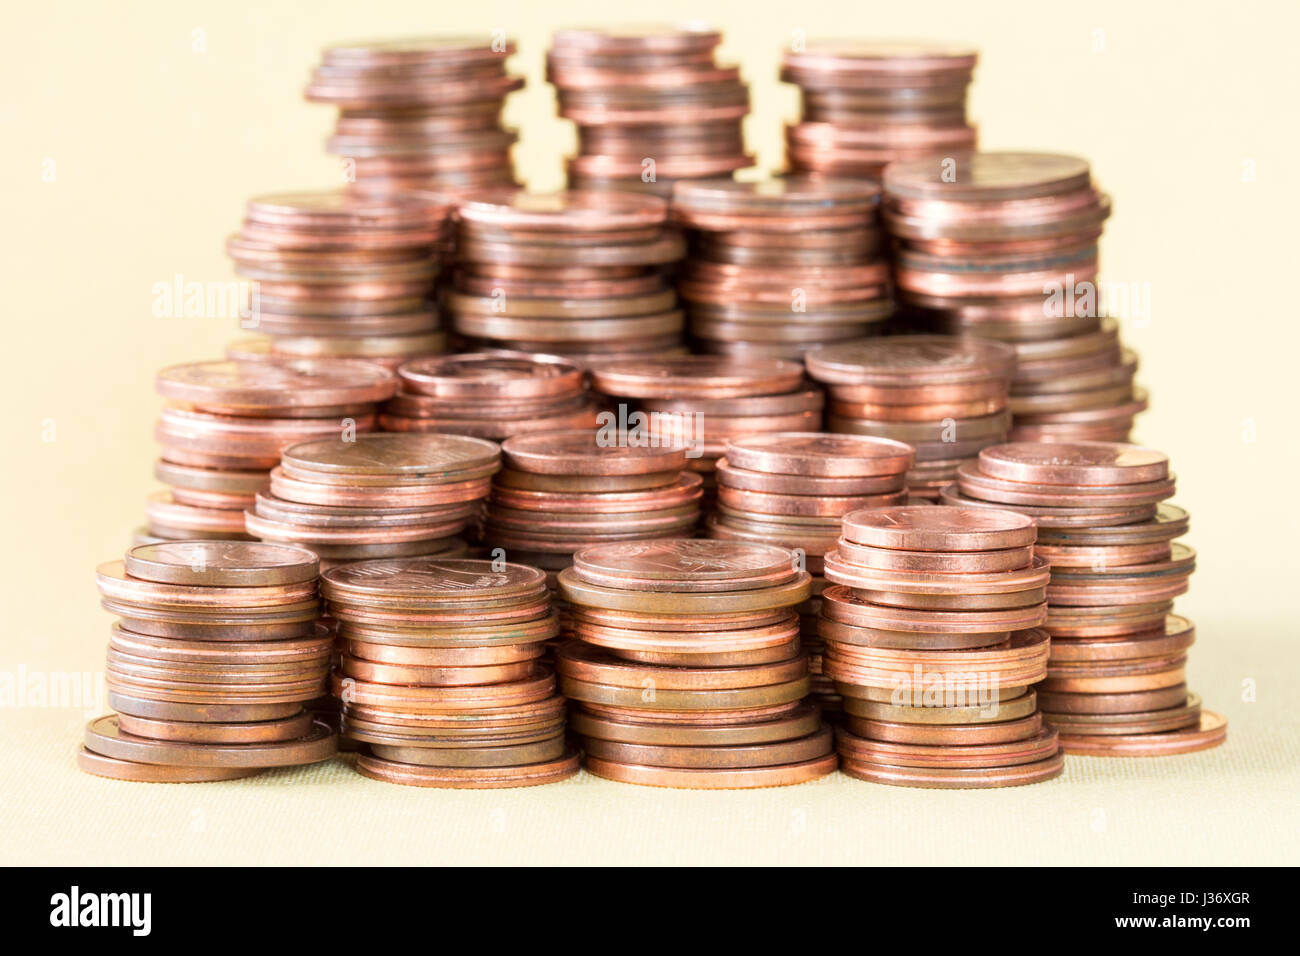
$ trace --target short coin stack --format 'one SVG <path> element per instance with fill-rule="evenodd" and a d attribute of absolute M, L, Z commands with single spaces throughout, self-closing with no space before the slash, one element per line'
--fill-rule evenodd
<path fill-rule="evenodd" d="M 569 182 L 579 188 L 630 190 L 668 198 L 676 181 L 725 175 L 753 164 L 753 158 L 745 153 L 742 122 L 749 110 L 748 89 L 735 66 L 714 64 L 714 51 L 722 39 L 719 31 L 699 26 L 656 25 L 652 26 L 557 30 L 547 60 L 547 75 L 558 91 L 559 115 L 573 121 L 578 129 L 578 154 L 568 161 Z"/>
<path fill-rule="evenodd" d="M 809 376 L 829 385 L 828 431 L 895 439 L 912 445 L 916 461 L 908 476 L 908 488 L 914 497 L 932 499 L 952 480 L 957 466 L 984 447 L 1004 441 L 1013 420 L 1008 405 L 1008 388 L 1015 361 L 1014 351 L 1003 343 L 946 336 L 890 336 L 833 346 L 806 355 Z"/>
<path fill-rule="evenodd" d="M 1150 449 L 1119 443 L 1089 442 L 1067 443 L 1009 443 L 983 450 L 977 462 L 962 466 L 956 487 L 943 493 L 948 500 L 1016 510 L 1032 517 L 1040 525 L 1038 553 L 1051 563 L 1047 628 L 1052 636 L 1052 655 L 1045 681 L 1037 688 L 1045 716 L 1060 732 L 1062 745 L 1069 753 L 1137 756 L 1182 753 L 1216 746 L 1226 738 L 1226 720 L 1216 713 L 1203 709 L 1184 681 L 1187 652 L 1195 637 L 1192 622 L 1171 613 L 1175 596 L 1186 592 L 1196 553 L 1175 540 L 1188 530 L 1187 512 L 1163 502 L 1174 494 L 1175 482 L 1165 455 Z"/>
<path fill-rule="evenodd" d="M 820 777 L 836 768 L 832 735 L 808 700 L 808 659 L 800 650 L 797 607 L 810 596 L 810 575 L 797 569 L 791 551 L 773 546 L 714 540 L 666 539 L 661 541 L 603 545 L 582 550 L 558 581 L 573 609 L 575 640 L 562 645 L 556 655 L 562 691 L 574 704 L 569 726 L 582 740 L 588 770 L 602 777 L 647 785 L 710 789 L 788 785 Z"/>
<path fill-rule="evenodd" d="M 574 191 L 552 194 L 499 191 L 473 195 L 458 207 L 457 262 L 454 287 L 445 291 L 443 303 L 457 333 L 472 345 L 590 358 L 653 355 L 680 348 L 684 319 L 664 268 L 682 258 L 686 245 L 679 233 L 667 225 L 667 203 L 650 196 Z"/>
<path fill-rule="evenodd" d="M 679 182 L 673 194 L 672 218 L 693 231 L 691 250 L 677 288 L 688 307 L 692 339 L 707 352 L 796 359 L 818 345 L 863 337 L 894 311 L 882 231 L 876 218 L 880 187 L 859 181 L 791 177 L 755 183 L 739 183 L 726 179 Z"/>
<path fill-rule="evenodd" d="M 803 122 L 786 127 L 786 142 L 789 165 L 795 170 L 878 180 L 886 163 L 923 156 L 943 155 L 974 149 L 977 134 L 965 117 L 966 94 L 977 58 L 974 49 L 903 42 L 842 40 L 811 41 L 783 55 L 781 78 L 800 87 L 803 103 Z"/>
<path fill-rule="evenodd" d="M 183 541 L 133 547 L 122 560 L 105 563 L 96 570 L 103 606 L 121 619 L 112 629 L 107 662 L 108 700 L 117 713 L 90 721 L 77 762 L 84 771 L 101 776 L 147 782 L 199 782 L 247 777 L 265 768 L 311 763 L 328 758 L 337 751 L 335 734 L 302 706 L 325 692 L 333 636 L 319 621 L 316 557 L 298 548 L 239 541 Z"/>
<path fill-rule="evenodd" d="M 464 549 L 457 536 L 478 518 L 489 489 L 491 476 L 499 467 L 499 446 L 493 442 L 466 436 L 429 434 L 379 434 L 355 436 L 355 440 L 325 439 L 290 446 L 271 475 L 269 492 L 257 494 L 255 508 L 245 516 L 249 532 L 265 540 L 299 544 L 318 554 L 326 566 L 359 559 L 439 554 Z"/>
<path fill-rule="evenodd" d="M 332 689 L 342 701 L 344 734 L 369 748 L 358 758 L 357 769 L 370 778 L 406 785 L 453 788 L 495 788 L 529 786 L 563 780 L 579 769 L 578 755 L 565 748 L 563 699 L 555 693 L 555 676 L 538 662 L 545 644 L 558 630 L 542 571 L 524 565 L 468 559 L 417 558 L 357 562 L 328 570 L 322 577 L 322 591 L 337 622 L 343 651 Z"/>
<path fill-rule="evenodd" d="M 1047 563 L 1033 556 L 1034 521 L 1013 512 L 925 505 L 854 512 L 846 516 L 838 549 L 825 557 L 825 576 L 838 584 L 822 593 L 824 668 L 844 697 L 844 719 L 837 738 L 844 772 L 861 779 L 896 785 L 942 788 L 998 787 L 1033 783 L 1059 775 L 1064 765 L 1056 730 L 1045 725 L 1030 687 L 1046 674 L 1050 641 L 1045 630 Z"/>
<path fill-rule="evenodd" d="M 597 408 L 586 387 L 586 374 L 583 366 L 562 357 L 537 353 L 483 352 L 415 360 L 399 368 L 400 392 L 385 405 L 378 419 L 382 429 L 394 432 L 443 432 L 501 440 L 516 434 L 572 428 L 596 428 Z"/>
<path fill-rule="evenodd" d="M 340 107 L 334 134 L 327 142 L 328 151 L 345 159 L 349 180 L 368 190 L 429 189 L 444 193 L 514 182 L 510 153 L 517 136 L 500 125 L 505 96 L 523 86 L 523 79 L 506 73 L 506 58 L 515 52 L 513 41 L 486 37 L 436 37 L 357 43 L 327 49 L 306 90 L 307 100 Z"/>
<path fill-rule="evenodd" d="M 244 513 L 267 483 L 268 473 L 288 445 L 323 436 L 336 436 L 347 430 L 365 432 L 375 428 L 375 404 L 393 395 L 397 382 L 391 372 L 369 363 L 345 360 L 287 360 L 263 362 L 204 362 L 168 367 L 157 373 L 156 391 L 172 401 L 165 407 L 154 431 L 162 450 L 154 474 L 171 489 L 151 495 L 146 506 L 148 535 L 156 539 L 247 538 Z"/>

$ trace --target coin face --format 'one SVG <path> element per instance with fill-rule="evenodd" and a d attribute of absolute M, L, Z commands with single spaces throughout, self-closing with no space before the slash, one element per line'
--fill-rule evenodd
<path fill-rule="evenodd" d="M 347 442 L 340 439 L 325 439 L 295 444 L 283 452 L 283 462 L 301 470 L 339 474 L 411 476 L 433 473 L 466 471 L 489 464 L 498 458 L 500 452 L 497 443 L 488 440 L 456 435 L 406 433 L 357 435 L 355 441 Z"/>
<path fill-rule="evenodd" d="M 923 505 L 852 512 L 844 517 L 844 535 L 851 541 L 870 546 L 908 550 L 961 551 L 990 550 L 1022 547 L 1033 543 L 1036 535 L 1034 519 L 1012 511 L 963 508 L 939 505 Z"/>
<path fill-rule="evenodd" d="M 492 352 L 418 359 L 402 366 L 398 373 L 403 382 L 421 394 L 452 397 L 517 398 L 560 395 L 580 389 L 584 374 L 581 365 L 558 356 Z"/>
<path fill-rule="evenodd" d="M 951 336 L 918 335 L 914 336 L 889 336 L 830 346 L 808 354 L 805 358 L 809 373 L 813 378 L 834 383 L 874 383 L 908 385 L 923 380 L 937 383 L 966 381 L 1009 376 L 1016 360 L 1016 350 L 1002 343 Z"/>
<path fill-rule="evenodd" d="M 367 594 L 416 597 L 424 597 L 432 601 L 440 597 L 498 597 L 527 591 L 546 581 L 545 573 L 529 566 L 471 559 L 412 558 L 396 560 L 373 560 L 338 566 L 327 571 L 322 580 L 326 596 L 332 599 L 343 594 L 355 596 Z"/>
<path fill-rule="evenodd" d="M 168 367 L 157 373 L 157 391 L 164 396 L 205 406 L 301 407 L 311 405 L 337 405 L 380 401 L 392 396 L 396 387 L 396 377 L 384 368 L 365 362 L 340 359 L 295 359 L 291 360 L 201 362 Z"/>
<path fill-rule="evenodd" d="M 319 559 L 311 552 L 297 547 L 259 542 L 199 540 L 140 545 L 129 550 L 124 559 L 125 572 L 133 577 L 161 583 L 225 586 L 255 586 L 289 584 L 314 580 L 319 570 Z"/>
<path fill-rule="evenodd" d="M 738 582 L 775 575 L 783 578 L 794 577 L 791 552 L 784 548 L 763 544 L 712 539 L 667 539 L 661 540 L 604 544 L 585 549 L 575 554 L 575 570 L 581 575 L 585 570 L 603 577 L 654 580 L 666 583 L 698 580 L 733 580 Z"/>
<path fill-rule="evenodd" d="M 470 199 L 458 206 L 458 214 L 462 221 L 512 229 L 616 230 L 661 225 L 667 218 L 667 207 L 663 200 L 636 194 L 570 190 L 561 192 L 542 194 L 517 191 L 492 193 Z"/>
<path fill-rule="evenodd" d="M 794 391 L 802 381 L 803 369 L 798 363 L 774 359 L 770 360 L 693 355 L 603 364 L 591 372 L 595 389 L 610 395 L 651 398 L 720 397 L 772 394 Z"/>
<path fill-rule="evenodd" d="M 669 443 L 661 445 L 630 443 L 626 435 L 616 435 L 608 442 L 602 438 L 602 433 L 594 430 L 566 430 L 514 436 L 502 444 L 502 452 L 508 465 L 521 471 L 546 474 L 589 475 L 633 475 L 667 472 L 682 469 L 686 463 L 685 447 Z"/>
<path fill-rule="evenodd" d="M 726 454 L 727 462 L 736 467 L 757 471 L 796 475 L 835 477 L 870 477 L 904 472 L 912 463 L 913 453 L 911 447 L 903 442 L 864 436 L 814 432 L 745 436 L 728 440 Z"/>
<path fill-rule="evenodd" d="M 1095 442 L 1016 442 L 983 449 L 979 455 L 979 469 L 992 477 L 1015 481 L 1060 485 L 1116 485 L 1163 481 L 1169 476 L 1167 456 L 1155 450 L 1125 443 Z"/>
<path fill-rule="evenodd" d="M 1073 190 L 1087 188 L 1090 182 L 1090 168 L 1086 160 L 1071 156 L 1045 153 L 997 152 L 971 154 L 956 157 L 950 162 L 937 158 L 907 160 L 891 164 L 883 178 L 887 194 L 915 198 L 965 199 L 972 200 L 1019 199 L 1056 195 Z"/>

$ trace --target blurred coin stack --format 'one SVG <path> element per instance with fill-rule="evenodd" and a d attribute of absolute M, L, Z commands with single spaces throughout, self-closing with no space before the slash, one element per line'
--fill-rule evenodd
<path fill-rule="evenodd" d="M 416 558 L 366 561 L 331 568 L 322 576 L 322 589 L 331 615 L 337 619 L 342 652 L 332 689 L 342 702 L 345 736 L 366 746 L 356 765 L 359 772 L 374 779 L 407 785 L 449 788 L 495 788 L 529 786 L 562 780 L 579 770 L 578 754 L 565 749 L 565 701 L 555 693 L 555 676 L 538 662 L 545 644 L 559 630 L 542 571 L 519 564 L 469 559 Z"/>
<path fill-rule="evenodd" d="M 108 702 L 118 712 L 89 722 L 77 763 L 86 772 L 111 778 L 150 782 L 199 782 L 247 777 L 265 768 L 306 764 L 326 759 L 336 752 L 335 733 L 302 706 L 324 693 L 333 637 L 319 621 L 316 556 L 301 549 L 241 541 L 183 541 L 133 547 L 122 560 L 105 563 L 96 570 L 103 607 L 121 618 L 113 627 L 107 658 Z"/>
<path fill-rule="evenodd" d="M 1135 415 L 1146 407 L 1145 392 L 1132 386 L 1137 357 L 1121 347 L 1114 321 L 1099 319 L 1098 242 L 1110 210 L 1110 198 L 1095 187 L 1087 161 L 1063 155 L 1030 153 L 982 153 L 911 161 L 892 165 L 885 175 L 885 223 L 895 241 L 895 276 L 900 302 L 914 322 L 929 330 L 1005 341 L 1016 350 L 1019 359 L 1010 392 L 1017 440 L 1126 440 Z"/>
<path fill-rule="evenodd" d="M 560 589 L 572 606 L 574 639 L 556 652 L 562 692 L 573 704 L 569 726 L 581 739 L 588 769 L 599 776 L 639 784 L 703 789 L 775 786 L 804 782 L 831 772 L 836 766 L 831 730 L 822 723 L 818 709 L 807 701 L 809 685 L 807 657 L 800 649 L 797 607 L 810 596 L 810 575 L 796 568 L 792 552 L 775 546 L 718 540 L 668 539 L 657 541 L 599 545 L 576 553 L 573 566 L 559 574 Z"/>
<path fill-rule="evenodd" d="M 1046 676 L 1050 637 L 1040 626 L 1046 618 L 1047 562 L 1033 556 L 1034 521 L 1013 512 L 926 505 L 852 512 L 845 517 L 838 547 L 825 557 L 825 576 L 836 584 L 823 592 L 821 625 L 825 646 L 824 670 L 843 696 L 845 715 L 837 739 L 844 772 L 861 779 L 895 785 L 940 788 L 981 788 L 1028 784 L 1056 777 L 1064 765 L 1056 730 L 1045 724 L 1030 686 Z"/>
<path fill-rule="evenodd" d="M 369 363 L 334 359 L 303 359 L 266 362 L 203 362 L 168 367 L 157 373 L 156 390 L 169 401 L 154 430 L 162 450 L 154 473 L 170 490 L 152 494 L 146 504 L 148 539 L 247 538 L 244 511 L 253 505 L 257 492 L 266 487 L 269 470 L 278 463 L 282 449 L 300 441 L 374 429 L 376 404 L 392 395 L 397 383 L 392 373 Z"/>
<path fill-rule="evenodd" d="M 456 536 L 479 519 L 492 474 L 499 468 L 499 447 L 494 442 L 458 435 L 384 433 L 304 442 L 286 449 L 279 465 L 271 471 L 269 491 L 257 493 L 254 508 L 245 515 L 248 531 L 264 540 L 297 544 L 317 553 L 326 567 L 362 559 L 461 553 L 465 544 Z"/>
<path fill-rule="evenodd" d="M 786 127 L 787 163 L 795 171 L 879 180 L 886 163 L 926 156 L 946 156 L 975 149 L 976 129 L 967 122 L 965 111 L 967 91 L 977 59 L 976 50 L 913 42 L 827 40 L 805 43 L 801 49 L 786 51 L 782 59 L 781 79 L 799 86 L 803 105 L 801 122 Z"/>
<path fill-rule="evenodd" d="M 575 188 L 646 192 L 667 199 L 678 181 L 727 175 L 754 163 L 745 150 L 742 123 L 749 110 L 749 92 L 736 66 L 715 64 L 714 53 L 721 40 L 721 32 L 697 25 L 660 25 L 652 26 L 557 30 L 547 58 L 547 77 L 556 88 L 560 116 L 574 121 L 578 132 L 578 154 L 568 160 L 568 179 Z"/>
<path fill-rule="evenodd" d="M 1188 752 L 1216 746 L 1226 738 L 1226 721 L 1218 714 L 1204 709 L 1184 681 L 1187 652 L 1195 637 L 1191 621 L 1172 613 L 1174 597 L 1186 592 L 1195 564 L 1194 550 L 1174 541 L 1188 530 L 1188 513 L 1164 501 L 1174 494 L 1175 482 L 1165 454 L 1120 442 L 1028 443 L 1003 444 L 982 451 L 978 460 L 962 466 L 956 487 L 944 491 L 944 498 L 967 505 L 1013 509 L 1033 518 L 1039 526 L 1037 553 L 1051 563 L 1047 625 L 1053 639 L 1047 679 L 1037 688 L 1045 716 L 1060 732 L 1062 745 L 1069 753 L 1146 756 Z"/>
<path fill-rule="evenodd" d="M 686 247 L 681 235 L 667 224 L 667 203 L 649 196 L 573 191 L 546 195 L 498 191 L 471 196 L 458 207 L 455 282 L 443 295 L 443 305 L 457 333 L 472 347 L 513 349 L 591 359 L 651 355 L 680 351 L 684 321 L 666 268 L 681 259 Z"/>
<path fill-rule="evenodd" d="M 516 51 L 512 40 L 484 37 L 436 37 L 360 43 L 326 49 L 306 89 L 306 99 L 340 108 L 334 134 L 327 142 L 328 152 L 344 158 L 347 180 L 366 192 L 424 188 L 444 194 L 515 182 L 510 153 L 517 136 L 502 126 L 501 115 L 505 97 L 523 86 L 523 78 L 506 73 L 506 59 Z"/>
<path fill-rule="evenodd" d="M 913 461 L 913 450 L 903 443 L 869 437 L 818 433 L 781 433 L 728 440 L 725 458 L 717 460 L 718 507 L 707 523 L 711 538 L 756 542 L 788 548 L 803 556 L 806 570 L 812 575 L 812 597 L 799 607 L 802 646 L 809 655 L 813 699 L 828 716 L 840 711 L 840 699 L 831 682 L 822 672 L 822 641 L 817 624 L 820 612 L 820 596 L 827 583 L 823 575 L 823 555 L 835 547 L 844 513 L 865 508 L 902 504 L 906 502 L 905 476 Z"/>
<path fill-rule="evenodd" d="M 860 181 L 791 177 L 755 183 L 740 183 L 724 179 L 680 182 L 673 193 L 673 220 L 692 230 L 690 254 L 679 277 L 678 292 L 687 303 L 692 338 L 706 352 L 795 359 L 819 345 L 866 336 L 893 311 L 883 233 L 877 221 L 878 186 Z"/>
<path fill-rule="evenodd" d="M 806 354 L 807 374 L 828 386 L 830 397 L 827 421 L 828 431 L 892 439 L 912 445 L 916 460 L 907 477 L 908 490 L 914 498 L 934 499 L 953 478 L 960 463 L 976 455 L 981 448 L 1004 441 L 1013 418 L 1008 407 L 1008 387 L 1014 369 L 1015 352 L 1003 343 L 951 336 L 907 335 L 883 337 L 831 346 Z"/>
<path fill-rule="evenodd" d="M 268 334 L 269 339 L 236 343 L 250 358 L 259 353 L 297 357 L 341 357 L 365 359 L 393 367 L 414 356 L 444 352 L 445 342 L 432 294 L 448 232 L 449 203 L 423 195 L 392 195 L 376 198 L 342 190 L 269 195 L 249 200 L 241 231 L 227 240 L 227 251 L 235 263 L 237 273 L 253 282 L 241 327 Z"/>

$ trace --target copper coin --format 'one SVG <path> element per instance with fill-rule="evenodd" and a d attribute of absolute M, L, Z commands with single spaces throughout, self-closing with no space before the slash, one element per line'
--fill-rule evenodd
<path fill-rule="evenodd" d="M 340 659 L 339 671 L 346 677 L 369 682 L 384 684 L 448 686 L 467 686 L 526 680 L 539 672 L 536 663 L 532 660 L 471 666 L 399 664 L 377 662 L 360 659 L 344 654 Z"/>
<path fill-rule="evenodd" d="M 1015 362 L 1015 350 L 998 342 L 955 337 L 918 335 L 914 336 L 890 336 L 837 345 L 809 353 L 805 358 L 810 377 L 829 383 L 915 386 L 919 382 L 956 383 L 995 378 L 1009 378 Z"/>
<path fill-rule="evenodd" d="M 128 576 L 123 561 L 111 561 L 100 565 L 96 570 L 96 579 L 99 590 L 108 599 L 148 606 L 161 606 L 173 609 L 236 610 L 254 614 L 260 610 L 270 614 L 313 600 L 316 594 L 315 580 L 311 579 L 280 585 L 218 587 L 199 585 L 158 583 Z"/>
<path fill-rule="evenodd" d="M 561 781 L 578 772 L 580 765 L 578 753 L 571 753 L 554 760 L 516 766 L 486 768 L 482 767 L 431 767 L 401 763 L 363 754 L 358 758 L 356 768 L 362 775 L 385 782 L 414 786 L 465 789 L 492 789 L 531 786 Z"/>
<path fill-rule="evenodd" d="M 975 789 L 1025 785 L 1049 780 L 1060 775 L 1064 768 L 1064 757 L 1061 752 L 1053 756 L 1033 763 L 997 768 L 957 768 L 945 767 L 919 768 L 860 762 L 845 758 L 840 767 L 846 775 L 873 782 L 899 786 L 945 789 Z"/>
<path fill-rule="evenodd" d="M 91 722 L 86 729 L 85 746 L 94 752 L 118 759 L 185 767 L 262 767 L 299 765 L 327 759 L 336 752 L 336 737 L 322 724 L 316 723 L 309 734 L 296 740 L 240 744 L 195 744 L 153 740 L 124 733 L 119 728 L 117 715 L 110 715 Z"/>
<path fill-rule="evenodd" d="M 939 650 L 987 647 L 1003 643 L 1009 639 L 1009 631 L 960 633 L 901 631 L 864 627 L 838 621 L 828 617 L 819 617 L 817 623 L 817 634 L 825 640 L 848 644 L 857 644 L 868 647 L 881 647 L 923 650 Z"/>
<path fill-rule="evenodd" d="M 1155 689 L 1113 693 L 1083 693 L 1039 691 L 1040 706 L 1044 712 L 1060 714 L 1128 714 L 1159 710 L 1184 705 L 1188 698 L 1188 693 L 1185 683 Z"/>
<path fill-rule="evenodd" d="M 1061 744 L 1066 753 L 1096 756 L 1165 756 L 1210 749 L 1223 743 L 1227 736 L 1227 719 L 1215 712 L 1202 709 L 1198 725 L 1168 732 L 1154 733 L 1090 735 L 1061 734 Z"/>
<path fill-rule="evenodd" d="M 285 450 L 282 463 L 291 474 L 303 472 L 343 475 L 388 475 L 449 481 L 459 480 L 450 475 L 483 467 L 496 462 L 500 448 L 493 442 L 463 436 L 447 435 L 357 435 L 355 441 L 327 440 L 302 443 Z"/>
<path fill-rule="evenodd" d="M 807 695 L 809 683 L 807 675 L 784 683 L 726 689 L 680 690 L 636 686 L 632 687 L 598 683 L 562 676 L 560 684 L 563 695 L 586 704 L 659 713 L 728 711 L 767 707 L 800 700 Z"/>
<path fill-rule="evenodd" d="M 1031 565 L 1034 548 L 1029 546 L 973 551 L 906 551 L 895 548 L 866 546 L 846 540 L 838 544 L 836 552 L 843 560 L 852 564 L 874 569 L 929 573 L 994 573 L 1021 569 Z"/>
<path fill-rule="evenodd" d="M 237 779 L 258 774 L 262 768 L 254 767 L 229 767 L 199 766 L 193 767 L 171 766 L 130 761 L 103 755 L 82 747 L 77 752 L 77 766 L 85 772 L 98 776 L 121 780 L 151 783 L 182 783 L 207 782 Z"/>
<path fill-rule="evenodd" d="M 536 592 L 546 582 L 543 573 L 527 566 L 471 559 L 412 558 L 358 563 L 330 569 L 322 578 L 322 593 L 328 600 L 360 602 L 367 606 L 419 607 L 468 606 L 496 599 L 518 599 Z"/>
<path fill-rule="evenodd" d="M 795 764 L 825 756 L 833 750 L 833 735 L 828 726 L 807 736 L 783 741 L 725 745 L 662 745 L 613 741 L 594 737 L 585 740 L 583 746 L 588 758 L 617 763 L 669 768 L 711 770 L 744 769 Z"/>
<path fill-rule="evenodd" d="M 1023 718 L 971 724 L 904 723 L 885 721 L 846 715 L 844 725 L 847 731 L 857 737 L 906 745 L 956 747 L 979 744 L 1001 744 L 1025 741 L 1038 736 L 1042 729 L 1043 719 L 1038 712 Z"/>
<path fill-rule="evenodd" d="M 579 551 L 574 557 L 573 573 L 584 581 L 606 587 L 664 591 L 736 591 L 770 587 L 788 583 L 798 576 L 789 550 L 775 546 L 711 540 L 682 538 L 623 544 L 599 545 Z"/>
<path fill-rule="evenodd" d="M 701 768 L 667 768 L 617 762 L 589 756 L 586 767 L 593 774 L 622 782 L 653 786 L 692 789 L 741 789 L 792 785 L 819 778 L 834 771 L 839 762 L 835 753 L 798 763 L 755 768 L 715 769 Z"/>
<path fill-rule="evenodd" d="M 578 576 L 572 567 L 561 572 L 557 577 L 560 592 L 565 599 L 574 604 L 611 610 L 643 612 L 656 615 L 665 614 L 684 616 L 704 614 L 724 614 L 789 607 L 806 600 L 811 591 L 811 576 L 806 572 L 797 572 L 791 580 L 778 585 L 726 591 L 639 590 L 594 585 Z M 642 587 L 660 583 L 647 578 Z M 723 545 L 735 542 L 718 541 Z"/>
<path fill-rule="evenodd" d="M 369 363 L 337 359 L 301 359 L 263 362 L 210 362 L 168 367 L 157 374 L 157 391 L 166 397 L 191 402 L 198 408 L 217 410 L 261 409 L 266 410 L 339 405 L 358 402 L 377 402 L 390 397 L 396 389 L 396 378 L 390 372 Z"/>
<path fill-rule="evenodd" d="M 313 553 L 298 548 L 254 542 L 220 542 L 186 541 L 134 547 L 127 552 L 124 562 L 125 572 L 132 577 L 155 582 L 181 585 L 241 587 L 288 585 L 316 580 L 320 562 Z"/>
<path fill-rule="evenodd" d="M 660 359 L 650 362 L 609 363 L 591 371 L 593 387 L 604 394 L 643 398 L 673 398 L 697 396 L 715 398 L 784 393 L 798 389 L 803 377 L 803 369 L 799 364 L 777 360 L 751 360 L 727 359 L 702 356 L 685 356 Z"/>
<path fill-rule="evenodd" d="M 1156 629 L 1121 635 L 1078 638 L 1061 638 L 1053 634 L 1051 664 L 1068 662 L 1093 662 L 1113 660 L 1129 660 L 1164 656 L 1183 652 L 1194 642 L 1195 630 L 1191 622 L 1177 615 L 1166 616 L 1164 624 Z"/>
<path fill-rule="evenodd" d="M 501 684 L 443 687 L 413 686 L 379 684 L 347 678 L 336 672 L 331 679 L 331 692 L 348 703 L 354 702 L 364 707 L 397 708 L 410 713 L 445 713 L 470 711 L 537 702 L 554 696 L 555 679 L 549 672 L 524 680 Z"/>
<path fill-rule="evenodd" d="M 238 723 L 194 722 L 163 720 L 134 716 L 123 713 L 117 715 L 118 724 L 122 732 L 132 736 L 183 743 L 206 744 L 245 744 L 289 741 L 307 736 L 312 731 L 313 719 L 309 712 L 303 711 L 297 715 L 277 720 Z"/>
<path fill-rule="evenodd" d="M 903 472 L 881 476 L 859 477 L 820 477 L 805 475 L 779 474 L 735 468 L 726 458 L 718 459 L 716 468 L 719 485 L 749 491 L 792 495 L 846 497 L 883 494 L 898 491 L 904 487 Z"/>
<path fill-rule="evenodd" d="M 807 673 L 807 659 L 798 656 L 768 664 L 737 667 L 708 668 L 704 667 L 667 667 L 641 664 L 622 659 L 600 648 L 596 648 L 581 641 L 568 641 L 556 650 L 556 667 L 562 679 L 573 679 L 581 682 L 633 688 L 671 691 L 730 690 L 779 684 L 799 679 Z"/>
<path fill-rule="evenodd" d="M 1053 485 L 1115 485 L 1163 481 L 1169 477 L 1167 457 L 1156 451 L 1131 445 L 1101 442 L 1046 443 L 1017 443 L 986 449 L 980 453 L 980 470 L 995 478 Z"/>
<path fill-rule="evenodd" d="M 936 506 L 910 506 L 906 507 L 855 512 L 845 516 L 843 531 L 845 538 L 851 542 L 874 547 L 924 551 L 978 551 L 1032 546 L 1036 534 L 1033 519 L 1010 511 L 999 512 Z"/>
<path fill-rule="evenodd" d="M 811 705 L 803 704 L 794 711 L 778 717 L 741 724 L 723 724 L 692 726 L 627 721 L 574 709 L 569 718 L 569 727 L 573 732 L 588 738 L 625 743 L 659 746 L 710 746 L 715 747 L 759 744 L 805 737 L 818 731 L 822 725 L 819 711 Z"/>
<path fill-rule="evenodd" d="M 567 394 L 580 390 L 584 375 L 582 367 L 562 357 L 549 355 L 487 352 L 416 360 L 399 369 L 399 376 L 413 391 L 432 396 L 482 399 L 503 397 L 520 398 L 539 398 Z"/>
<path fill-rule="evenodd" d="M 565 737 L 562 732 L 540 741 L 475 746 L 435 747 L 371 743 L 370 750 L 375 757 L 395 762 L 429 767 L 454 768 L 508 767 L 545 762 L 561 758 L 566 751 Z"/>
<path fill-rule="evenodd" d="M 395 665 L 431 667 L 474 667 L 529 662 L 543 656 L 544 642 L 537 640 L 524 643 L 512 643 L 454 647 L 401 645 L 349 639 L 346 644 L 348 654 L 355 659 Z"/>
<path fill-rule="evenodd" d="M 679 469 L 686 464 L 686 452 L 683 447 L 673 445 L 661 446 L 632 442 L 626 434 L 605 435 L 604 431 L 564 431 L 512 437 L 503 444 L 502 453 L 508 466 L 523 472 L 569 475 L 628 475 L 666 472 Z"/>
<path fill-rule="evenodd" d="M 921 700 L 916 700 L 915 688 L 901 691 L 896 695 L 900 702 L 878 701 L 845 696 L 843 704 L 845 714 L 864 720 L 909 725 L 975 726 L 1025 720 L 1036 713 L 1037 701 L 1035 693 L 1031 691 L 1008 697 L 1006 691 L 994 692 L 987 702 L 958 706 L 945 706 L 940 703 L 926 705 L 924 692 L 920 693 Z"/>

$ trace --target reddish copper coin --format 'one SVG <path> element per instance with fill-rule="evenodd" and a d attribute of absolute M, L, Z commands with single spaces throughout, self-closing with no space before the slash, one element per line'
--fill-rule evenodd
<path fill-rule="evenodd" d="M 844 537 L 851 542 L 874 547 L 922 551 L 978 551 L 1024 547 L 1033 543 L 1036 534 L 1033 520 L 1015 512 L 966 509 L 941 506 L 910 506 L 850 513 L 844 517 Z"/>

